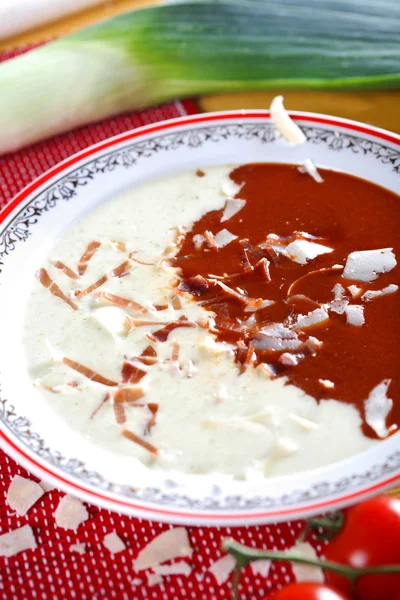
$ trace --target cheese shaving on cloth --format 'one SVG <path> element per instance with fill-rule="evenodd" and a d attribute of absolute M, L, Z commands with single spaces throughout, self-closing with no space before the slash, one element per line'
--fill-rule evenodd
<path fill-rule="evenodd" d="M 7 491 L 7 504 L 20 516 L 24 516 L 28 511 L 44 493 L 44 491 L 40 485 L 31 480 L 22 477 L 18 475 L 15 475 Z"/>
<path fill-rule="evenodd" d="M 291 118 L 289 114 L 286 110 L 283 103 L 283 96 L 276 96 L 272 101 L 270 107 L 270 113 L 271 119 L 284 139 L 295 146 L 303 143 L 306 141 L 306 137 L 299 127 Z"/>
<path fill-rule="evenodd" d="M 149 568 L 156 567 L 162 563 L 180 557 L 191 557 L 193 553 L 187 531 L 184 527 L 177 527 L 161 533 L 142 549 L 134 563 L 134 570 L 139 571 Z"/>
<path fill-rule="evenodd" d="M 54 514 L 56 523 L 57 526 L 64 529 L 69 529 L 76 530 L 81 523 L 87 520 L 88 516 L 88 511 L 80 500 L 69 495 L 65 495 L 60 501 Z"/>
<path fill-rule="evenodd" d="M 126 545 L 121 539 L 115 531 L 113 531 L 105 536 L 103 540 L 103 546 L 113 555 L 114 555 L 126 549 Z"/>
<path fill-rule="evenodd" d="M 320 567 L 298 563 L 291 563 L 292 571 L 296 581 L 300 582 L 304 581 L 322 583 L 324 582 L 324 573 Z M 308 542 L 298 544 L 287 551 L 289 552 L 305 558 L 318 558 L 316 551 Z"/>
<path fill-rule="evenodd" d="M 230 575 L 234 569 L 236 565 L 236 561 L 234 557 L 230 555 L 227 555 L 216 561 L 209 567 L 209 571 L 212 573 L 215 578 L 218 585 L 221 585 L 227 581 Z"/>
<path fill-rule="evenodd" d="M 36 548 L 37 546 L 32 529 L 28 524 L 22 527 L 13 531 L 0 535 L 0 556 L 5 557 L 11 557 L 23 551 Z"/>

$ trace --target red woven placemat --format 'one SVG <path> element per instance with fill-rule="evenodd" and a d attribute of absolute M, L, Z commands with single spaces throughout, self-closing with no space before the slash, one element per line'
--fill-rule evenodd
<path fill-rule="evenodd" d="M 73 533 L 56 527 L 53 514 L 63 493 L 54 490 L 44 495 L 25 517 L 18 518 L 6 504 L 6 493 L 14 474 L 31 477 L 26 471 L 0 450 L 0 533 L 8 532 L 28 523 L 33 529 L 38 546 L 37 550 L 24 552 L 10 558 L 0 558 L 0 591 L 2 600 L 64 600 L 68 599 L 89 600 L 117 598 L 123 600 L 140 599 L 169 600 L 181 599 L 194 600 L 222 600 L 230 598 L 230 582 L 218 586 L 208 567 L 222 555 L 220 548 L 221 540 L 227 536 L 232 536 L 239 541 L 255 547 L 283 549 L 291 546 L 303 525 L 300 521 L 272 526 L 258 526 L 235 528 L 188 528 L 194 553 L 191 562 L 193 569 L 191 576 L 167 576 L 162 583 L 151 587 L 147 583 L 146 575 L 134 573 L 133 561 L 140 550 L 155 536 L 170 526 L 128 517 L 92 506 L 88 507 L 90 518 Z M 0 159 L 0 208 L 7 204 L 15 194 L 45 170 L 74 153 L 111 136 L 151 122 L 197 112 L 195 102 L 186 100 L 124 115 L 56 137 Z M 239 589 L 241 600 L 252 600 L 267 597 L 270 592 L 293 578 L 290 565 L 274 564 L 267 579 L 253 573 L 249 568 L 244 571 Z M 103 536 L 115 530 L 128 547 L 114 557 L 102 546 Z M 82 541 L 88 546 L 83 556 L 71 551 L 70 545 Z M 14 51 L 0 55 L 0 61 L 16 55 Z M 314 539 L 314 545 L 319 553 L 322 549 Z"/>

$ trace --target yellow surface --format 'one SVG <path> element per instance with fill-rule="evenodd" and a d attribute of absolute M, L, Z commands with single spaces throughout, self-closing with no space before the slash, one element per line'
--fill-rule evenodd
<path fill-rule="evenodd" d="M 99 5 L 85 11 L 74 14 L 57 21 L 42 26 L 0 42 L 0 50 L 17 47 L 25 44 L 29 44 L 39 42 L 64 35 L 96 22 L 135 8 L 139 8 L 158 3 L 157 0 L 107 0 Z"/>
<path fill-rule="evenodd" d="M 279 90 L 280 93 L 284 93 L 286 106 L 292 109 L 325 113 L 363 121 L 400 133 L 400 90 L 395 90 L 383 92 L 344 92 L 322 91 L 291 91 Z M 39 42 L 63 35 L 100 20 L 133 9 L 155 4 L 158 0 L 109 0 L 96 7 L 14 37 L 0 43 L 0 50 L 25 44 Z M 274 92 L 247 92 L 228 94 L 214 95 L 200 99 L 200 108 L 204 111 L 250 108 L 263 108 L 268 107 Z"/>
<path fill-rule="evenodd" d="M 372 91 L 358 92 L 312 91 L 292 91 L 278 90 L 284 95 L 286 107 L 292 110 L 301 110 L 328 114 L 361 121 L 400 133 L 400 90 L 393 90 L 381 92 Z M 203 111 L 207 111 L 252 108 L 264 108 L 269 106 L 272 99 L 276 92 L 248 92 L 242 93 L 227 94 L 205 97 L 200 100 L 200 106 Z"/>

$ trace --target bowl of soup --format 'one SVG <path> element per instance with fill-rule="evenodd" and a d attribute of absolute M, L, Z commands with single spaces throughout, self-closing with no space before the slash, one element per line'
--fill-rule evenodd
<path fill-rule="evenodd" d="M 227 524 L 266 522 L 300 517 L 350 504 L 395 484 L 399 477 L 400 382 L 398 375 L 400 324 L 399 292 L 400 136 L 352 121 L 308 113 L 291 113 L 286 122 L 272 120 L 269 110 L 215 113 L 177 119 L 122 134 L 73 156 L 35 180 L 2 212 L 0 294 L 3 325 L 0 437 L 3 448 L 30 471 L 82 499 L 137 516 L 173 522 Z M 286 126 L 296 127 L 302 139 L 292 140 Z"/>

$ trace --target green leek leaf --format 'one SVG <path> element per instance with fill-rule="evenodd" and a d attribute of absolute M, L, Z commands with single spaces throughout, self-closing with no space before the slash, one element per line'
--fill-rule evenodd
<path fill-rule="evenodd" d="M 136 109 L 177 97 L 237 90 L 276 89 L 386 89 L 400 87 L 400 3 L 396 0 L 301 0 L 212 0 L 199 0 L 190 2 L 166 4 L 126 13 L 84 29 L 0 65 L 0 154 L 55 134 L 121 112 Z"/>

